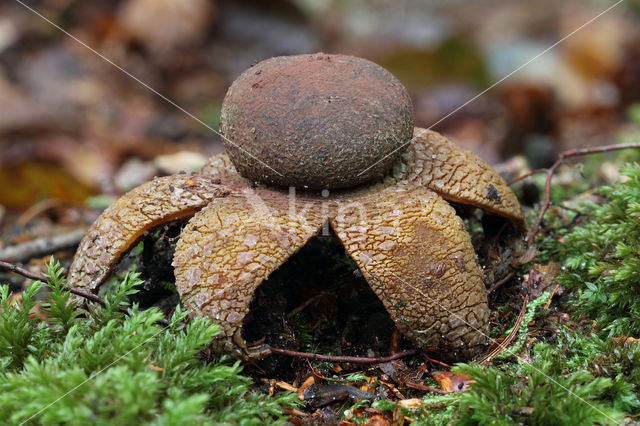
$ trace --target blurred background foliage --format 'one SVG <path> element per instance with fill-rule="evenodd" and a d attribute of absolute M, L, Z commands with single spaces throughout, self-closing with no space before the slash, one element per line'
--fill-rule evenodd
<path fill-rule="evenodd" d="M 457 109 L 614 3 L 600 0 L 512 2 L 503 0 L 462 1 L 320 0 L 108 0 L 97 2 L 70 0 L 38 0 L 28 5 L 209 125 L 217 129 L 221 102 L 230 83 L 246 68 L 267 57 L 320 51 L 358 55 L 388 67 L 408 88 L 413 99 L 417 126 L 432 126 L 495 165 L 520 154 L 528 161 L 515 168 L 498 168 L 505 174 L 518 174 L 527 167 L 546 167 L 560 150 L 614 142 L 621 133 L 637 135 L 637 127 L 629 123 L 626 111 L 636 111 L 640 96 L 640 0 L 627 0 L 464 107 Z M 46 198 L 81 203 L 91 194 L 116 195 L 155 176 L 198 167 L 207 156 L 223 151 L 218 136 L 17 2 L 0 2 L 0 204 L 7 211 L 21 211 Z"/>

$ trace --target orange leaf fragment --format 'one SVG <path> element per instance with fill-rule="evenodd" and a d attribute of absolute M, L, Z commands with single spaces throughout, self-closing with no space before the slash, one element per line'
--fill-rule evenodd
<path fill-rule="evenodd" d="M 397 404 L 402 407 L 407 408 L 412 408 L 421 407 L 424 403 L 423 399 L 417 398 L 410 398 L 412 399 L 407 399 L 398 401 Z"/>
<path fill-rule="evenodd" d="M 469 389 L 471 383 L 475 383 L 474 379 L 469 381 L 470 377 L 463 374 L 456 374 L 449 372 L 434 372 L 432 375 L 444 391 L 448 393 L 452 393 L 463 392 Z"/>
<path fill-rule="evenodd" d="M 292 392 L 296 392 L 298 389 L 295 387 L 294 386 L 282 381 L 278 381 L 274 383 L 276 384 L 275 385 L 282 389 L 287 390 Z"/>
<path fill-rule="evenodd" d="M 309 376 L 304 382 L 298 389 L 298 399 L 302 401 L 304 401 L 304 393 L 306 389 L 312 385 L 315 381 L 313 376 Z"/>
<path fill-rule="evenodd" d="M 371 426 L 386 426 L 391 425 L 390 421 L 381 414 L 376 413 L 368 418 L 365 424 Z"/>
<path fill-rule="evenodd" d="M 623 342 L 625 347 L 626 347 L 630 344 L 634 343 L 636 344 L 640 343 L 640 338 L 637 338 L 622 336 L 620 337 L 612 338 L 612 340 L 613 340 L 617 343 Z"/>
<path fill-rule="evenodd" d="M 8 302 L 8 306 L 15 309 L 20 307 L 22 302 L 22 293 L 15 293 L 9 297 Z"/>

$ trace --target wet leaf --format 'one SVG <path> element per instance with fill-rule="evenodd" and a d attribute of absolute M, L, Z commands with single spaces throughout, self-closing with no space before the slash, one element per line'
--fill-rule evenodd
<path fill-rule="evenodd" d="M 95 194 L 94 190 L 76 180 L 60 165 L 49 163 L 33 161 L 27 161 L 20 164 L 3 166 L 0 169 L 0 204 L 10 208 L 19 209 L 26 209 L 41 199 L 53 198 L 65 201 L 82 202 L 88 197 Z"/>

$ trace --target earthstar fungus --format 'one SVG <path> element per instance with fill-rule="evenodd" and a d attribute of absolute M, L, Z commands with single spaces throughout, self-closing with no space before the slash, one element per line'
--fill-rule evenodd
<path fill-rule="evenodd" d="M 460 149 L 437 133 L 417 127 L 407 134 L 406 125 L 413 126 L 408 95 L 391 74 L 371 62 L 341 55 L 314 54 L 270 59 L 249 69 L 230 88 L 222 108 L 221 130 L 234 144 L 226 144 L 230 156 L 216 155 L 196 174 L 157 178 L 127 193 L 101 215 L 83 239 L 70 270 L 70 285 L 96 292 L 121 257 L 145 231 L 163 223 L 192 216 L 181 232 L 174 256 L 176 286 L 184 305 L 195 315 L 209 316 L 220 325 L 224 335 L 215 343 L 219 349 L 245 358 L 264 355 L 264 347 L 248 348 L 240 332 L 256 288 L 328 223 L 400 330 L 420 347 L 445 350 L 461 360 L 481 353 L 487 342 L 489 308 L 481 273 L 471 241 L 462 221 L 447 201 L 471 205 L 506 218 L 520 228 L 524 223 L 518 200 L 499 175 L 477 156 Z M 378 85 L 394 91 L 393 95 L 375 90 L 349 91 L 349 87 L 368 87 L 372 80 Z M 358 173 L 377 162 L 365 181 Z M 296 194 L 277 185 L 299 186 Z M 342 99 L 335 110 L 328 99 Z M 342 188 L 336 191 L 313 191 L 304 189 Z M 351 83 L 334 82 L 344 75 Z M 360 151 L 367 160 L 355 159 Z M 363 114 L 354 116 L 353 107 Z"/>

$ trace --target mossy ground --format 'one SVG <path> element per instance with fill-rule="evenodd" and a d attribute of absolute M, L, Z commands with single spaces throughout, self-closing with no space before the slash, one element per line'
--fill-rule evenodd
<path fill-rule="evenodd" d="M 439 395 L 411 388 L 407 382 L 439 387 L 429 373 L 444 368 L 417 356 L 379 366 L 312 362 L 281 356 L 244 366 L 245 377 L 239 364 L 209 354 L 207 344 L 217 333 L 217 327 L 206 320 L 187 321 L 179 306 L 170 316 L 168 329 L 156 322 L 173 308 L 170 271 L 154 267 L 170 257 L 175 228 L 158 229 L 143 242 L 121 266 L 126 270 L 147 271 L 143 281 L 125 273 L 115 279 L 105 295 L 108 305 L 83 311 L 68 304 L 69 296 L 62 288 L 62 271 L 50 265 L 48 298 L 36 301 L 42 285 L 33 283 L 22 295 L 10 295 L 7 286 L 0 287 L 0 417 L 8 422 L 36 424 L 86 423 L 211 424 L 215 423 L 256 424 L 286 420 L 286 410 L 296 407 L 310 417 L 291 416 L 296 423 L 332 423 L 341 419 L 360 424 L 376 420 L 430 424 L 612 424 L 633 420 L 640 412 L 640 283 L 639 241 L 640 203 L 640 166 L 630 163 L 622 170 L 628 180 L 590 193 L 591 204 L 565 203 L 596 184 L 577 180 L 574 186 L 553 187 L 553 205 L 536 240 L 538 255 L 533 261 L 523 241 L 514 240 L 499 224 L 467 212 L 467 222 L 487 277 L 487 286 L 513 270 L 515 278 L 490 295 L 492 337 L 499 340 L 509 334 L 528 291 L 528 310 L 515 342 L 489 365 L 457 364 L 451 371 L 474 381 L 466 392 Z M 255 298 L 244 336 L 249 342 L 264 338 L 275 346 L 324 354 L 376 356 L 411 347 L 409 342 L 399 341 L 387 314 L 339 246 L 329 236 L 317 238 L 270 278 Z M 277 379 L 299 386 L 311 375 L 313 365 L 321 392 L 337 392 L 338 401 L 309 401 L 297 406 L 295 393 L 269 395 Z M 561 272 L 547 273 L 533 262 L 563 265 Z M 422 403 L 406 408 L 403 401 L 420 398 Z M 356 393 L 350 385 L 370 393 Z M 353 398 L 370 395 L 364 402 Z M 583 171 L 593 166 L 588 159 Z"/>
<path fill-rule="evenodd" d="M 178 307 L 170 317 L 166 328 L 156 323 L 164 316 L 157 308 L 142 310 L 126 301 L 141 283 L 136 274 L 129 275 L 105 295 L 106 307 L 90 307 L 88 312 L 78 309 L 62 286 L 64 281 L 60 269 L 51 262 L 49 268 L 49 292 L 44 302 L 38 302 L 36 297 L 44 285 L 34 282 L 18 297 L 9 295 L 7 286 L 0 287 L 0 418 L 3 424 L 153 424 L 163 425 L 202 424 L 259 424 L 284 421 L 283 409 L 296 407 L 295 396 L 291 394 L 265 395 L 251 390 L 252 381 L 240 374 L 242 369 L 238 362 L 225 359 L 209 360 L 203 355 L 209 342 L 219 333 L 218 327 L 208 320 L 200 319 L 185 323 L 186 313 Z"/>

